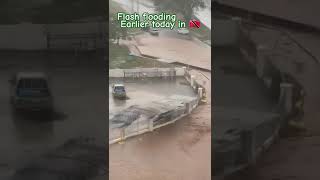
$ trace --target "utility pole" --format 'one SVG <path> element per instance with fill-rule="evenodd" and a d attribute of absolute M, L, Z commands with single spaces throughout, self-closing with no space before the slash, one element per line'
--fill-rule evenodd
<path fill-rule="evenodd" d="M 133 13 L 134 11 L 134 0 L 131 0 L 131 9 Z"/>
<path fill-rule="evenodd" d="M 140 5 L 139 1 L 141 0 L 137 0 L 137 12 L 139 15 L 139 3 Z"/>

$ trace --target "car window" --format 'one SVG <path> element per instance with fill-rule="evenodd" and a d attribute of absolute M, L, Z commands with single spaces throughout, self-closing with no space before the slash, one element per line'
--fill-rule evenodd
<path fill-rule="evenodd" d="M 122 86 L 116 86 L 115 89 L 115 91 L 121 92 L 125 91 L 125 88 Z"/>
<path fill-rule="evenodd" d="M 47 81 L 43 79 L 35 79 L 31 81 L 31 84 L 32 88 L 42 89 L 46 89 L 47 87 Z"/>
<path fill-rule="evenodd" d="M 19 80 L 18 87 L 18 88 L 33 89 L 46 89 L 48 88 L 47 83 L 47 81 L 43 79 L 35 78 L 30 79 L 32 78 L 28 79 L 23 79 Z"/>
<path fill-rule="evenodd" d="M 45 97 L 50 96 L 50 93 L 47 85 L 47 81 L 43 79 L 37 78 L 31 78 L 29 79 L 23 79 L 19 80 L 16 91 L 17 96 L 22 97 Z"/>

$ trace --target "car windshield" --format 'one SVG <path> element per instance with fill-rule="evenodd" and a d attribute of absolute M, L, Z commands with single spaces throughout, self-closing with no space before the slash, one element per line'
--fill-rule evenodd
<path fill-rule="evenodd" d="M 18 84 L 18 88 L 29 89 L 47 89 L 47 81 L 43 79 L 37 78 L 30 78 L 28 79 L 21 79 Z"/>
<path fill-rule="evenodd" d="M 115 86 L 114 90 L 116 91 L 114 92 L 125 92 L 125 90 L 124 86 Z"/>
<path fill-rule="evenodd" d="M 49 94 L 49 92 L 47 82 L 46 80 L 38 78 L 29 78 L 27 79 L 23 79 L 19 80 L 17 88 L 17 95 L 20 96 L 38 96 L 36 97 L 43 96 L 48 96 Z"/>

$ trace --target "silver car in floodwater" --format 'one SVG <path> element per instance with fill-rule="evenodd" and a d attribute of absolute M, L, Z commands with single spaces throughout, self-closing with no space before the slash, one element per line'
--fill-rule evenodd
<path fill-rule="evenodd" d="M 10 99 L 14 109 L 17 110 L 32 110 L 30 111 L 39 110 L 46 110 L 51 111 L 53 107 L 53 100 L 49 85 L 49 81 L 48 77 L 45 73 L 41 72 L 19 72 L 14 75 L 10 81 L 11 86 L 10 89 Z"/>
<path fill-rule="evenodd" d="M 127 97 L 126 94 L 125 86 L 122 84 L 113 84 L 112 87 L 112 93 L 113 97 L 118 98 L 125 99 Z"/>
<path fill-rule="evenodd" d="M 159 34 L 159 29 L 155 28 L 150 28 L 149 31 L 150 34 L 156 36 L 160 35 Z"/>

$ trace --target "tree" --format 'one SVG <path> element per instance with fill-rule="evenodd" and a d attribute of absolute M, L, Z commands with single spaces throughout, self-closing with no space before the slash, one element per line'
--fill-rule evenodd
<path fill-rule="evenodd" d="M 193 14 L 195 9 L 202 8 L 206 7 L 205 6 L 205 4 L 204 0 L 174 0 L 176 1 L 168 0 L 154 0 L 154 3 L 159 11 L 163 11 L 170 10 L 177 13 L 181 13 L 183 16 L 185 20 L 190 20 L 194 14 Z"/>
<path fill-rule="evenodd" d="M 127 29 L 125 28 L 121 28 L 120 25 L 119 21 L 117 20 L 115 16 L 110 15 L 109 22 L 110 22 L 109 25 L 109 39 L 112 39 L 117 40 L 117 44 L 119 44 L 119 41 L 121 37 L 124 38 L 128 37 L 127 36 Z"/>
<path fill-rule="evenodd" d="M 109 22 L 109 39 L 116 39 L 117 37 L 117 32 L 116 34 L 117 30 L 117 24 L 113 17 L 112 16 L 108 16 L 110 17 L 109 20 L 110 24 Z"/>

